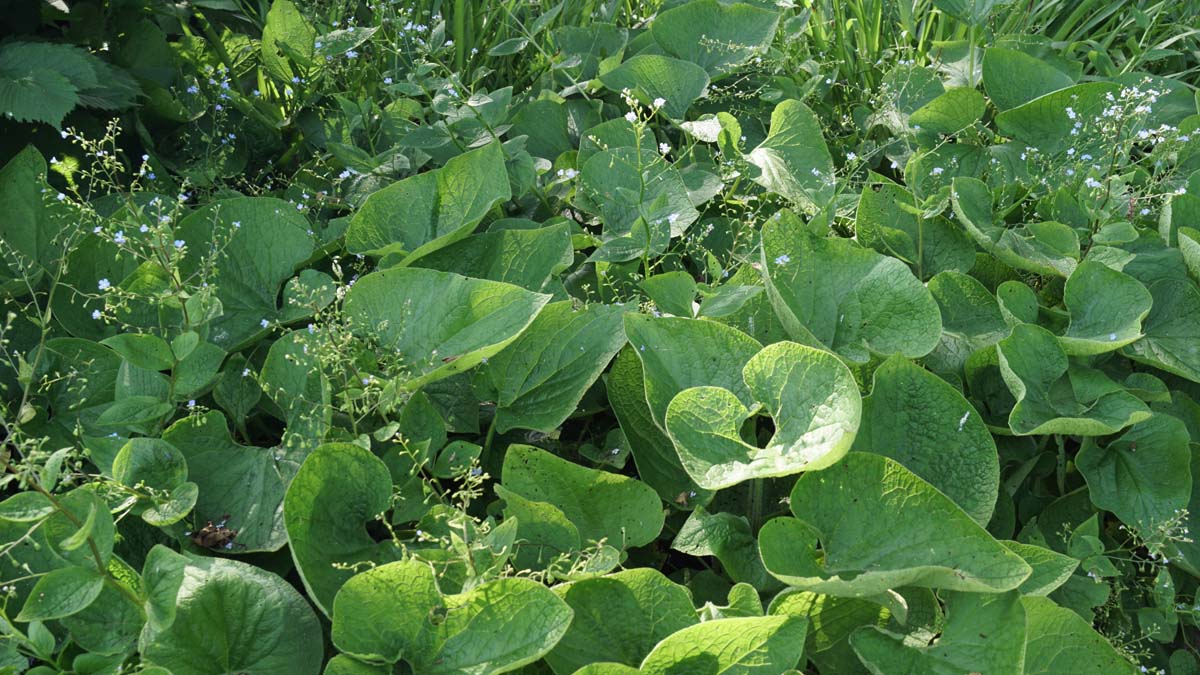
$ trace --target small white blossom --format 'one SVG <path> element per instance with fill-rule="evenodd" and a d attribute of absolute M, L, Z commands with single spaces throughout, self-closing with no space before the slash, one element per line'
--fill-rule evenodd
<path fill-rule="evenodd" d="M 637 115 L 632 111 L 630 111 L 625 114 L 625 119 L 631 123 L 637 122 Z"/>
<path fill-rule="evenodd" d="M 93 311 L 91 317 L 92 315 L 93 320 L 97 320 L 101 319 L 102 314 L 100 310 L 99 311 L 98 309 Z"/>
<path fill-rule="evenodd" d="M 662 107 L 666 104 L 666 100 L 662 97 L 658 97 L 653 100 L 652 104 L 655 109 L 658 109 Z"/>
<path fill-rule="evenodd" d="M 111 286 L 110 282 L 107 278 L 103 278 L 98 281 L 98 286 L 99 290 L 108 290 Z"/>

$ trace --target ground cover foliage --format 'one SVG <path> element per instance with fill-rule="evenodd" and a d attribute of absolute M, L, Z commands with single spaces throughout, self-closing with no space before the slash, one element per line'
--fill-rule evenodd
<path fill-rule="evenodd" d="M 959 674 L 1198 672 L 1200 549 L 1190 531 L 1200 507 L 1200 126 L 1195 2 L 726 2 L 719 0 L 404 3 L 211 0 L 15 3 L 0 51 L 0 325 L 3 446 L 0 511 L 0 673 L 290 674 Z"/>

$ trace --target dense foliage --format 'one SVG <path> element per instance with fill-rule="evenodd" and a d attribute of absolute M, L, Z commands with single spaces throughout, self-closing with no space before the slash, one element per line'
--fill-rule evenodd
<path fill-rule="evenodd" d="M 51 1 L 14 3 L 0 51 L 0 426 L 0 673 L 295 674 L 849 674 L 1200 673 L 1200 547 L 1190 533 L 1200 502 L 1200 38 L 1197 2 L 918 1 L 528 0 L 403 2 L 344 0 Z"/>

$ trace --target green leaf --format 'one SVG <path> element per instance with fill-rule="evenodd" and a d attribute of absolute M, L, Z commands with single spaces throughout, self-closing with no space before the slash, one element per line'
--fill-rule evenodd
<path fill-rule="evenodd" d="M 145 586 L 145 602 L 144 607 L 149 628 L 153 631 L 163 631 L 175 620 L 177 594 L 184 580 L 188 558 L 160 544 L 155 544 L 147 554 L 142 572 L 142 580 Z"/>
<path fill-rule="evenodd" d="M 657 318 L 640 314 L 628 314 L 624 316 L 625 332 L 630 344 L 641 361 L 644 374 L 645 400 L 658 427 L 665 430 L 665 416 L 671 400 L 680 392 L 697 386 L 718 386 L 733 392 L 745 405 L 752 405 L 754 399 L 739 374 L 746 364 L 762 347 L 757 341 L 734 328 L 713 321 L 682 318 Z"/>
<path fill-rule="evenodd" d="M 1009 427 L 1018 435 L 1042 434 L 1099 435 L 1110 434 L 1149 417 L 1150 413 L 1145 404 L 1099 371 L 1069 365 L 1067 356 L 1056 338 L 1046 329 L 1030 324 L 1022 324 L 1013 328 L 1012 334 L 998 343 L 997 356 L 1002 377 L 1016 401 L 1009 416 Z"/>
<path fill-rule="evenodd" d="M 519 541 L 516 545 L 512 563 L 518 569 L 544 570 L 564 555 L 574 560 L 583 545 L 578 529 L 558 507 L 547 502 L 528 499 L 502 485 L 497 485 L 493 488 L 497 497 L 504 501 L 503 512 L 505 522 L 517 522 Z"/>
<path fill-rule="evenodd" d="M 157 527 L 164 527 L 180 521 L 192 511 L 197 501 L 199 494 L 199 488 L 196 483 L 188 481 L 180 484 L 173 488 L 165 499 L 156 498 L 154 505 L 146 509 L 142 514 L 142 518 L 148 523 Z"/>
<path fill-rule="evenodd" d="M 970 355 L 997 342 L 1008 335 L 1010 329 L 1005 321 L 996 298 L 980 281 L 969 275 L 948 271 L 937 274 L 928 282 L 927 287 L 938 304 L 942 319 L 943 330 L 937 346 L 923 360 L 925 364 L 935 371 L 960 374 Z"/>
<path fill-rule="evenodd" d="M 773 40 L 779 19 L 779 12 L 743 3 L 723 3 L 716 0 L 693 0 L 658 13 L 651 24 L 651 33 L 656 43 L 666 52 L 676 57 L 700 65 L 714 78 L 730 73 L 757 54 L 765 53 Z"/>
<path fill-rule="evenodd" d="M 184 400 L 192 398 L 200 394 L 215 380 L 222 362 L 227 354 L 224 350 L 208 342 L 202 342 L 177 364 L 173 373 L 175 381 L 175 397 L 179 400 Z"/>
<path fill-rule="evenodd" d="M 821 669 L 828 669 L 832 672 L 862 672 L 861 662 L 850 646 L 850 637 L 856 629 L 865 626 L 882 626 L 887 624 L 890 615 L 888 609 L 869 599 L 845 598 L 789 589 L 777 595 L 770 604 L 767 612 L 771 615 L 784 615 L 804 617 L 810 622 L 805 648 L 805 656 Z"/>
<path fill-rule="evenodd" d="M 461 594 L 442 596 L 437 588 L 432 567 L 414 560 L 383 565 L 352 577 L 334 600 L 333 642 L 341 650 L 349 654 L 393 662 L 402 658 L 411 664 L 415 672 L 434 674 L 507 672 L 536 661 L 549 651 L 568 629 L 573 613 L 566 603 L 542 585 L 529 579 L 505 578 L 492 581 Z"/>
<path fill-rule="evenodd" d="M 80 487 L 58 497 L 60 506 L 71 514 L 71 518 L 60 509 L 41 524 L 41 529 L 53 552 L 75 565 L 96 568 L 96 561 L 91 546 L 84 546 L 89 536 L 100 556 L 101 561 L 107 566 L 112 554 L 115 531 L 112 515 L 108 507 L 91 487 Z"/>
<path fill-rule="evenodd" d="M 1017 588 L 1031 575 L 1031 566 L 998 542 L 947 497 L 890 458 L 874 454 L 850 453 L 838 464 L 825 471 L 803 474 L 791 493 L 791 509 L 797 518 L 777 518 L 765 524 L 759 534 L 761 556 L 768 571 L 789 585 L 819 593 L 862 598 L 906 585 L 972 592 L 999 593 Z"/>
<path fill-rule="evenodd" d="M 714 620 L 687 627 L 662 640 L 643 661 L 640 672 L 649 674 L 664 675 L 675 673 L 720 673 L 724 675 L 775 675 L 797 666 L 803 654 L 804 640 L 808 622 L 804 618 L 788 616 L 767 616 L 763 617 L 731 618 Z"/>
<path fill-rule="evenodd" d="M 284 496 L 288 483 L 297 471 L 302 457 L 287 448 L 271 449 L 240 445 L 231 438 L 222 414 L 214 411 L 179 420 L 163 433 L 163 439 L 178 448 L 186 459 L 192 481 L 196 483 L 199 493 L 195 504 L 196 522 L 202 523 L 206 520 L 221 520 L 228 514 L 228 527 L 237 530 L 238 552 L 275 551 L 287 542 L 283 510 Z"/>
<path fill-rule="evenodd" d="M 775 220 L 764 226 L 761 262 L 771 303 L 787 331 L 796 341 L 813 346 L 824 346 L 853 362 L 866 363 L 872 355 L 887 356 L 896 354 L 915 359 L 929 353 L 938 343 L 942 329 L 939 309 L 929 291 L 902 262 L 858 246 L 853 241 L 837 238 L 825 238 L 783 227 Z"/>
<path fill-rule="evenodd" d="M 118 452 L 113 464 L 112 472 L 115 479 L 125 485 L 132 487 L 141 484 L 156 490 L 169 491 L 187 480 L 189 467 L 182 453 L 169 442 L 153 438 L 132 438 Z"/>
<path fill-rule="evenodd" d="M 350 252 L 380 255 L 387 253 L 404 253 L 408 262 L 467 237 L 493 206 L 511 197 L 504 153 L 497 141 L 448 160 L 443 167 L 412 176 L 373 193 L 353 216 L 345 235 L 347 248 Z"/>
<path fill-rule="evenodd" d="M 872 673 L 908 672 L 935 675 L 958 675 L 969 672 L 985 672 L 991 675 L 1024 675 L 1022 665 L 1025 647 L 1025 613 L 1019 592 L 998 594 L 946 592 L 942 598 L 946 603 L 946 622 L 940 636 L 929 645 L 910 645 L 902 635 L 874 627 L 866 627 L 855 632 L 850 639 L 852 646 Z"/>
<path fill-rule="evenodd" d="M 111 348 L 132 364 L 141 368 L 154 371 L 170 370 L 175 362 L 175 357 L 170 345 L 166 341 L 159 337 L 147 334 L 127 334 L 115 335 L 100 342 Z"/>
<path fill-rule="evenodd" d="M 864 186 L 855 214 L 855 229 L 857 241 L 879 252 L 905 261 L 925 278 L 946 270 L 968 272 L 975 263 L 975 245 L 962 231 L 947 220 L 940 217 L 928 218 L 920 217 L 912 194 L 903 187 L 890 183 L 877 183 Z"/>
<path fill-rule="evenodd" d="M 693 304 L 697 290 L 697 285 L 690 273 L 683 271 L 675 271 L 654 275 L 641 281 L 640 286 L 655 303 L 658 308 L 673 315 L 690 319 L 694 315 Z"/>
<path fill-rule="evenodd" d="M 1030 675 L 1049 675 L 1066 672 L 1079 673 L 1091 672 L 1118 675 L 1135 675 L 1137 669 L 1086 621 L 1073 611 L 1058 606 L 1050 600 L 1042 597 L 1026 597 L 1022 599 L 1026 615 L 1026 627 L 1025 674 Z"/>
<path fill-rule="evenodd" d="M 130 396 L 115 403 L 109 407 L 96 419 L 96 423 L 101 426 L 116 429 L 135 429 L 142 425 L 155 423 L 175 410 L 172 404 L 166 403 L 153 396 Z"/>
<path fill-rule="evenodd" d="M 395 558 L 391 542 L 377 543 L 366 531 L 364 526 L 391 507 L 392 484 L 387 467 L 380 459 L 357 445 L 334 443 L 320 446 L 306 459 L 287 490 L 284 502 L 284 516 L 292 557 L 309 594 L 318 608 L 328 615 L 338 589 L 355 574 L 352 570 L 334 568 L 334 563 L 349 564 L 368 561 L 385 562 Z"/>
<path fill-rule="evenodd" d="M 61 69 L 63 56 L 72 57 L 74 52 L 65 52 L 70 46 L 16 42 L 5 45 L 0 51 L 0 109 L 6 117 L 19 122 L 42 122 L 58 128 L 67 114 L 81 103 L 77 83 Z M 55 48 L 63 50 L 47 54 L 42 50 Z"/>
<path fill-rule="evenodd" d="M 954 212 L 958 220 L 981 248 L 1007 265 L 1039 274 L 1067 277 L 1075 270 L 1079 256 L 1079 243 L 1077 234 L 1068 226 L 1052 222 L 1032 223 L 1011 228 L 995 221 L 992 206 L 992 193 L 985 183 L 977 179 L 968 177 L 957 177 L 952 180 L 951 199 Z"/>
<path fill-rule="evenodd" d="M 603 661 L 620 663 L 636 667 L 661 639 L 698 622 L 690 595 L 686 588 L 671 581 L 653 568 L 637 568 L 601 577 L 559 585 L 552 589 L 574 612 L 570 626 L 556 646 L 546 657 L 546 661 L 556 673 L 572 673 L 589 664 Z"/>
<path fill-rule="evenodd" d="M 673 398 L 666 414 L 666 426 L 689 476 L 706 489 L 722 489 L 750 479 L 781 476 L 827 468 L 843 457 L 853 442 L 861 416 L 861 399 L 853 375 L 833 354 L 790 342 L 780 342 L 764 348 L 745 365 L 742 375 L 750 395 L 762 405 L 774 420 L 775 432 L 765 449 L 743 442 L 739 430 L 752 413 L 729 389 L 711 386 L 695 387 L 683 391 Z"/>
<path fill-rule="evenodd" d="M 986 102 L 983 96 L 975 89 L 964 87 L 957 87 L 948 90 L 912 113 L 909 118 L 909 124 L 923 132 L 946 135 L 953 135 L 970 127 L 980 120 L 986 110 Z"/>
<path fill-rule="evenodd" d="M 574 308 L 574 301 L 564 301 L 546 306 L 523 333 L 506 349 L 489 360 L 487 372 L 498 394 L 495 423 L 497 433 L 504 433 L 513 428 L 520 428 L 551 432 L 563 423 L 574 411 L 585 393 L 625 343 L 622 320 L 625 309 L 613 305 L 591 304 L 581 309 Z"/>
<path fill-rule="evenodd" d="M 582 538 L 593 540 L 606 539 L 608 544 L 619 549 L 644 545 L 654 540 L 662 529 L 664 516 L 659 498 L 649 487 L 634 479 L 612 473 L 588 469 L 531 446 L 510 445 L 505 455 L 502 476 L 504 487 L 527 499 L 551 504 L 560 509 L 578 529 Z"/>
<path fill-rule="evenodd" d="M 54 216 L 61 215 L 61 209 L 51 195 L 46 179 L 47 168 L 46 161 L 34 145 L 29 145 L 12 157 L 0 171 L 0 211 L 6 215 L 0 226 L 0 237 L 11 252 L 6 254 L 0 272 L 0 279 L 5 285 L 0 288 L 11 289 L 22 295 L 28 291 L 23 287 L 26 274 L 32 280 L 51 267 L 58 257 L 62 247 L 60 235 L 64 228 L 64 220 Z M 3 85 L 0 83 L 0 111 L 14 110 L 4 106 Z M 31 97 L 29 101 L 39 100 Z"/>
<path fill-rule="evenodd" d="M 672 549 L 694 556 L 715 556 L 721 563 L 725 574 L 736 583 L 747 583 L 758 589 L 766 590 L 777 587 L 775 580 L 769 576 L 761 560 L 753 531 L 749 522 L 745 517 L 727 513 L 710 513 L 698 505 L 679 530 L 671 544 Z"/>
<path fill-rule="evenodd" d="M 1012 541 L 1001 541 L 1005 546 L 1022 557 L 1034 572 L 1022 583 L 1018 590 L 1025 596 L 1034 595 L 1043 596 L 1048 595 L 1066 582 L 1079 565 L 1079 561 L 1072 557 L 1043 547 Z"/>
<path fill-rule="evenodd" d="M 1144 337 L 1123 349 L 1122 353 L 1134 360 L 1145 363 L 1196 382 L 1200 382 L 1200 292 L 1195 285 L 1185 280 L 1160 280 L 1149 287 L 1153 305 L 1143 324 Z"/>
<path fill-rule="evenodd" d="M 806 211 L 813 213 L 825 208 L 835 193 L 835 176 L 832 158 L 823 137 L 820 121 L 810 109 L 798 100 L 785 100 L 777 105 L 772 113 L 769 135 L 744 158 L 758 170 L 750 174 L 754 181 L 768 190 L 797 204 Z"/>
<path fill-rule="evenodd" d="M 1134 425 L 1103 447 L 1092 439 L 1086 439 L 1076 458 L 1076 466 L 1087 481 L 1091 501 L 1098 507 L 1112 512 L 1126 523 L 1140 531 L 1151 531 L 1173 520 L 1187 507 L 1193 487 L 1190 468 L 1191 454 L 1188 431 L 1182 422 L 1173 416 L 1160 413 Z"/>
<path fill-rule="evenodd" d="M 1090 125 L 1110 103 L 1106 99 L 1106 95 L 1119 93 L 1121 86 L 1111 82 L 1088 82 L 1071 86 L 1048 93 L 997 115 L 995 121 L 1000 132 L 1025 145 L 1036 148 L 1042 153 L 1058 153 L 1070 145 L 1079 151 L 1099 155 L 1108 148 L 1102 134 L 1090 129 L 1076 136 L 1071 134 L 1076 120 Z M 1075 117 L 1069 116 L 1068 109 L 1074 113 Z"/>
<path fill-rule="evenodd" d="M 1060 340 L 1068 355 L 1092 355 L 1115 350 L 1142 338 L 1141 322 L 1151 312 L 1152 300 L 1150 292 L 1137 280 L 1100 263 L 1085 261 L 1079 264 L 1066 282 L 1062 300 L 1070 315 L 1070 324 Z"/>
<path fill-rule="evenodd" d="M 250 672 L 265 675 L 315 675 L 320 672 L 323 656 L 323 639 L 317 618 L 304 598 L 284 580 L 274 574 L 247 564 L 219 558 L 193 559 L 186 569 L 176 600 L 176 617 L 167 629 L 144 636 L 143 658 L 148 662 L 166 668 L 174 675 L 215 675 L 234 672 Z"/>
<path fill-rule="evenodd" d="M 863 399 L 862 422 L 851 450 L 861 452 L 873 452 L 892 458 L 948 496 L 981 525 L 986 525 L 991 518 L 999 489 L 1000 469 L 996 446 L 982 418 L 960 393 L 940 378 L 900 357 L 892 357 L 876 369 L 871 395 Z"/>
<path fill-rule="evenodd" d="M 291 0 L 274 0 L 267 14 L 266 23 L 262 30 L 261 55 L 263 65 L 269 73 L 281 82 L 290 83 L 294 74 L 305 74 L 313 58 L 316 32 Z"/>
<path fill-rule="evenodd" d="M 92 603 L 100 593 L 104 585 L 104 576 L 94 568 L 78 567 L 73 566 L 54 570 L 39 578 L 15 620 L 24 622 L 57 619 L 71 615 L 82 610 Z"/>
<path fill-rule="evenodd" d="M 995 7 L 1009 4 L 1010 0 L 935 0 L 934 5 L 943 12 L 974 25 L 983 25 Z"/>
<path fill-rule="evenodd" d="M 1071 86 L 1075 83 L 1070 76 L 1042 60 L 1019 51 L 994 46 L 986 49 L 982 63 L 982 81 L 989 98 L 999 111 L 1005 111 L 1019 106 L 1051 92 Z"/>
<path fill-rule="evenodd" d="M 0 502 L 0 520 L 12 522 L 31 522 L 39 520 L 55 512 L 55 507 L 48 497 L 38 492 L 28 491 L 26 492 L 19 492 Z"/>
<path fill-rule="evenodd" d="M 601 75 L 600 80 L 608 90 L 619 93 L 627 89 L 644 106 L 653 107 L 654 102 L 660 98 L 666 101 L 660 109 L 670 119 L 683 119 L 691 105 L 708 89 L 709 77 L 704 68 L 688 61 L 655 54 L 644 54 L 632 57 L 616 68 Z"/>
<path fill-rule="evenodd" d="M 421 257 L 414 266 L 456 273 L 468 277 L 508 283 L 533 291 L 545 291 L 553 276 L 567 268 L 573 261 L 570 233 L 564 223 L 536 229 L 502 229 L 476 234 Z"/>
<path fill-rule="evenodd" d="M 379 347 L 394 353 L 403 360 L 413 377 L 404 386 L 410 390 L 469 369 L 507 346 L 525 330 L 550 297 L 504 283 L 466 278 L 455 274 L 416 268 L 394 268 L 369 274 L 361 278 L 346 295 L 344 309 L 346 317 L 355 332 L 376 340 Z"/>

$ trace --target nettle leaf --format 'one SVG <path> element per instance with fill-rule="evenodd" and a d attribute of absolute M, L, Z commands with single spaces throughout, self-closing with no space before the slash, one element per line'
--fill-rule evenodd
<path fill-rule="evenodd" d="M 657 491 L 662 499 L 681 508 L 688 508 L 694 504 L 707 502 L 711 493 L 700 488 L 683 469 L 672 442 L 660 428 L 648 407 L 642 366 L 632 347 L 627 347 L 616 356 L 605 381 L 608 401 L 624 435 L 636 465 L 639 478 Z"/>
<path fill-rule="evenodd" d="M 463 276 L 512 284 L 536 292 L 545 291 L 553 276 L 569 267 L 573 260 L 570 234 L 565 224 L 557 224 L 537 229 L 512 229 L 494 230 L 474 235 L 423 256 L 413 264 L 418 267 L 457 273 Z"/>
<path fill-rule="evenodd" d="M 769 572 L 789 585 L 819 593 L 862 598 L 906 585 L 972 592 L 998 593 L 1018 588 L 1033 572 L 1028 564 L 997 541 L 946 496 L 890 458 L 874 454 L 850 453 L 840 463 L 822 472 L 807 473 L 798 480 L 791 494 L 791 509 L 796 518 L 777 518 L 765 524 L 759 534 L 761 555 Z"/>
<path fill-rule="evenodd" d="M 498 141 L 449 159 L 443 167 L 412 176 L 371 194 L 351 219 L 345 237 L 349 252 L 379 255 L 389 253 L 406 254 L 405 261 L 410 262 L 468 236 L 493 206 L 512 197 L 503 151 Z"/>
<path fill-rule="evenodd" d="M 574 411 L 585 393 L 625 343 L 622 319 L 625 309 L 611 305 L 593 304 L 577 310 L 572 300 L 546 305 L 523 334 L 488 362 L 487 371 L 498 394 L 495 425 L 499 434 L 514 428 L 534 429 L 549 433 L 563 423 Z"/>
<path fill-rule="evenodd" d="M 975 263 L 975 243 L 948 220 L 939 216 L 931 218 L 921 217 L 911 193 L 901 186 L 890 183 L 876 183 L 864 186 L 856 209 L 855 230 L 857 240 L 863 245 L 906 262 L 924 279 L 946 270 L 968 272 Z"/>
<path fill-rule="evenodd" d="M 670 119 L 683 119 L 693 103 L 703 95 L 709 84 L 709 76 L 703 68 L 691 62 L 656 54 L 642 54 L 630 58 L 616 68 L 601 75 L 600 79 L 606 88 L 619 93 L 627 89 L 642 105 L 653 107 L 655 101 L 660 98 L 665 101 L 660 108 Z"/>
<path fill-rule="evenodd" d="M 750 175 L 761 186 L 795 203 L 810 213 L 822 210 L 833 198 L 835 191 L 835 175 L 833 161 L 823 136 L 821 123 L 811 109 L 798 100 L 785 100 L 777 105 L 772 113 L 769 133 L 765 140 L 745 156 L 746 161 L 759 170 Z"/>
<path fill-rule="evenodd" d="M 784 616 L 767 616 L 718 619 L 687 627 L 662 640 L 644 660 L 639 672 L 660 675 L 688 672 L 713 672 L 731 675 L 773 675 L 798 666 L 803 653 L 808 621 L 802 617 Z"/>
<path fill-rule="evenodd" d="M 1073 85 L 1074 81 L 1069 75 L 1040 59 L 1019 51 L 998 47 L 988 47 L 985 52 L 982 63 L 982 81 L 989 98 L 999 111 L 1004 111 L 1017 107 L 1044 95 Z"/>
<path fill-rule="evenodd" d="M 506 489 L 528 500 L 547 503 L 559 509 L 577 529 L 583 540 L 606 540 L 607 544 L 619 549 L 644 545 L 654 540 L 662 529 L 664 517 L 660 499 L 652 489 L 635 479 L 613 473 L 585 468 L 534 447 L 525 445 L 512 445 L 506 450 L 501 481 Z"/>
<path fill-rule="evenodd" d="M 929 645 L 910 645 L 905 636 L 876 627 L 865 627 L 856 631 L 849 639 L 854 649 L 871 672 L 916 672 L 934 675 L 956 675 L 973 671 L 999 675 L 1022 675 L 1026 636 L 1025 613 L 1018 591 L 997 594 L 946 592 L 941 597 L 946 604 L 946 621 L 940 636 Z"/>
<path fill-rule="evenodd" d="M 1112 512 L 1123 521 L 1140 531 L 1151 531 L 1176 518 L 1188 505 L 1192 490 L 1190 436 L 1183 422 L 1170 415 L 1158 413 L 1132 426 L 1119 436 L 1102 446 L 1093 439 L 1086 439 L 1076 458 L 1076 466 L 1087 481 L 1092 502 L 1098 507 Z"/>
<path fill-rule="evenodd" d="M 1009 427 L 1018 435 L 1042 434 L 1095 435 L 1111 434 L 1150 417 L 1150 412 L 1146 405 L 1098 370 L 1070 364 L 1066 353 L 1052 333 L 1036 325 L 1022 324 L 1013 328 L 1012 334 L 997 344 L 998 363 L 1002 377 L 1016 401 L 1009 416 Z"/>
<path fill-rule="evenodd" d="M 1068 355 L 1092 355 L 1115 350 L 1142 338 L 1141 322 L 1151 312 L 1152 302 L 1151 293 L 1137 280 L 1100 263 L 1083 261 L 1066 281 L 1062 300 L 1070 315 L 1070 323 L 1060 341 Z"/>
<path fill-rule="evenodd" d="M 217 296 L 224 313 L 211 321 L 208 339 L 217 346 L 235 352 L 264 334 L 263 320 L 274 321 L 285 313 L 278 305 L 280 288 L 312 254 L 315 240 L 311 234 L 309 221 L 288 201 L 265 197 L 241 197 L 216 202 L 201 208 L 181 220 L 176 228 L 176 237 L 188 241 L 182 266 L 185 273 L 195 273 L 216 248 Z"/>
<path fill-rule="evenodd" d="M 334 600 L 333 643 L 343 652 L 360 657 L 391 662 L 406 660 L 416 672 L 434 674 L 507 672 L 540 659 L 562 638 L 572 620 L 573 610 L 549 589 L 530 579 L 506 578 L 490 581 L 462 594 L 441 596 L 431 566 L 414 560 L 385 564 L 352 577 Z"/>
<path fill-rule="evenodd" d="M 748 361 L 741 373 L 747 391 L 757 404 L 748 408 L 731 390 L 716 386 L 701 386 L 683 390 L 670 401 L 665 418 L 666 428 L 689 475 L 701 486 L 713 490 L 729 487 L 745 480 L 780 476 L 826 468 L 841 459 L 852 445 L 861 416 L 861 399 L 853 375 L 833 354 L 788 341 L 769 345 Z M 743 441 L 741 427 L 757 410 L 759 402 L 774 420 L 775 432 L 764 449 Z"/>
<path fill-rule="evenodd" d="M 316 616 L 304 598 L 284 580 L 274 574 L 248 564 L 219 558 L 191 559 L 177 595 L 175 617 L 168 628 L 144 636 L 143 656 L 147 662 L 166 668 L 175 675 L 215 675 L 232 672 L 251 672 L 266 675 L 315 675 L 320 672 L 323 656 L 321 629 Z"/>
<path fill-rule="evenodd" d="M 1010 328 L 1005 321 L 996 297 L 978 280 L 966 274 L 948 271 L 940 273 L 929 280 L 927 287 L 938 304 L 942 319 L 943 330 L 937 346 L 922 361 L 934 371 L 949 373 L 961 373 L 968 358 L 979 350 L 992 345 L 1008 335 Z"/>
<path fill-rule="evenodd" d="M 199 488 L 195 509 L 197 523 L 221 520 L 228 514 L 228 527 L 238 531 L 236 553 L 279 550 L 287 541 L 283 512 L 284 495 L 288 484 L 299 468 L 300 458 L 285 448 L 269 449 L 240 445 L 231 438 L 224 416 L 216 411 L 180 419 L 163 433 L 163 439 L 176 447 L 186 459 L 191 478 Z"/>
<path fill-rule="evenodd" d="M 657 426 L 665 431 L 665 417 L 670 402 L 677 394 L 692 387 L 707 386 L 721 387 L 734 393 L 746 406 L 753 405 L 753 399 L 740 374 L 745 365 L 762 347 L 757 341 L 734 328 L 714 321 L 671 317 L 656 317 L 640 314 L 627 314 L 624 318 L 625 334 L 640 360 L 644 376 L 645 400 Z"/>
<path fill-rule="evenodd" d="M 393 268 L 365 275 L 347 292 L 343 307 L 347 318 L 354 331 L 375 341 L 380 349 L 395 352 L 409 369 L 411 377 L 404 386 L 413 391 L 425 384 L 465 371 L 497 353 L 521 335 L 551 296 L 531 292 L 509 284 L 463 277 L 455 274 L 417 268 Z"/>
<path fill-rule="evenodd" d="M 1065 672 L 1079 672 L 1112 673 L 1116 675 L 1133 675 L 1139 671 L 1100 634 L 1076 612 L 1059 606 L 1049 599 L 1040 597 L 1026 597 L 1021 600 L 1025 608 L 1026 626 L 1025 673 L 1040 675 Z"/>
<path fill-rule="evenodd" d="M 731 72 L 757 54 L 765 53 L 774 38 L 779 19 L 779 12 L 743 3 L 726 4 L 715 0 L 694 0 L 658 13 L 651 25 L 651 34 L 658 46 L 671 55 L 699 65 L 715 78 Z"/>
<path fill-rule="evenodd" d="M 999 489 L 1000 467 L 995 444 L 983 420 L 959 392 L 939 377 L 900 357 L 893 357 L 876 369 L 871 395 L 863 399 L 862 422 L 852 447 L 852 451 L 877 453 L 894 459 L 948 496 L 981 525 L 986 525 L 991 518 Z"/>
<path fill-rule="evenodd" d="M 976 178 L 958 176 L 952 180 L 951 201 L 954 212 L 958 220 L 981 248 L 1007 265 L 1039 274 L 1067 277 L 1074 271 L 1079 259 L 1079 245 L 1078 236 L 1073 229 L 1060 223 L 1051 222 L 1031 223 L 1011 228 L 995 221 L 992 205 L 992 193 L 986 184 Z"/>
<path fill-rule="evenodd" d="M 619 663 L 634 667 L 638 666 L 659 641 L 680 630 L 698 623 L 690 594 L 686 588 L 671 581 L 655 569 L 639 568 L 618 572 L 610 575 L 563 584 L 552 589 L 574 612 L 570 626 L 546 660 L 555 673 L 570 674 L 589 664 L 605 661 Z"/>
<path fill-rule="evenodd" d="M 921 357 L 933 350 L 941 335 L 941 317 L 936 303 L 928 290 L 901 261 L 858 246 L 850 240 L 822 237 L 784 227 L 773 220 L 764 227 L 761 260 L 771 303 L 788 333 L 797 341 L 814 346 L 825 346 L 851 362 L 866 363 L 872 355 L 886 356 L 898 354 L 911 358 Z"/>
<path fill-rule="evenodd" d="M 1142 327 L 1145 336 L 1122 350 L 1122 353 L 1134 360 L 1153 366 L 1196 382 L 1200 382 L 1200 292 L 1192 282 L 1184 280 L 1162 280 L 1152 284 L 1149 288 L 1153 303 Z"/>
<path fill-rule="evenodd" d="M 335 568 L 334 563 L 345 564 L 368 561 L 379 563 L 392 560 L 397 556 L 390 542 L 377 543 L 366 531 L 365 525 L 389 509 L 392 501 L 392 483 L 386 464 L 372 453 L 358 446 L 344 443 L 333 443 L 320 446 L 307 457 L 287 490 L 284 501 L 284 517 L 291 554 L 309 595 L 318 609 L 328 615 L 338 589 L 355 574 L 352 570 Z"/>

